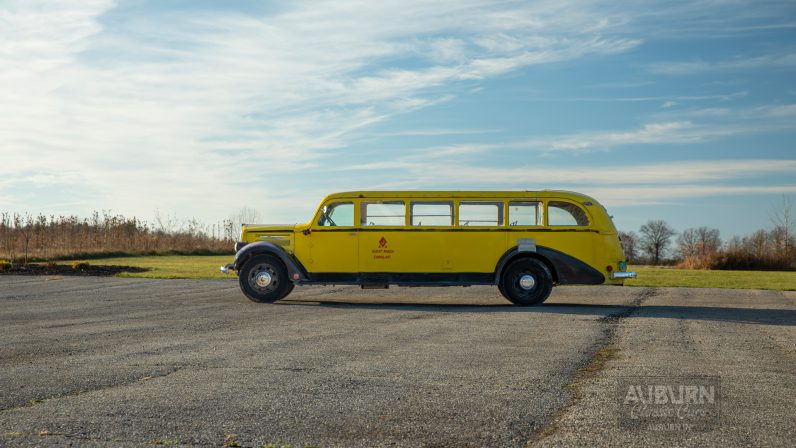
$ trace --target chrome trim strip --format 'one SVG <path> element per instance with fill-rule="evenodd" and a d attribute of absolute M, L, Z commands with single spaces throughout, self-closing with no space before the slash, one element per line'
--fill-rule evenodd
<path fill-rule="evenodd" d="M 610 278 L 613 279 L 633 279 L 637 277 L 637 274 L 634 272 L 614 272 L 610 274 Z"/>

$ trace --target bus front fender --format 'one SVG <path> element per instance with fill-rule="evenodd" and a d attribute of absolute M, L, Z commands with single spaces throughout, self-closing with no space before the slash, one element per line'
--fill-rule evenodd
<path fill-rule="evenodd" d="M 281 247 L 273 243 L 265 241 L 258 241 L 246 245 L 237 252 L 233 263 L 234 269 L 239 271 L 243 266 L 251 257 L 256 255 L 267 254 L 275 256 L 283 262 L 287 270 L 289 278 L 294 282 L 307 281 L 308 278 L 307 273 L 301 263 L 288 253 Z"/>

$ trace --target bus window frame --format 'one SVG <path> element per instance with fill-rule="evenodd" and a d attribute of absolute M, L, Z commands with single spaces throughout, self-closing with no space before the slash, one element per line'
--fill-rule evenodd
<path fill-rule="evenodd" d="M 408 199 L 407 202 L 408 209 L 406 228 L 456 228 L 458 207 L 456 205 L 456 201 L 453 197 L 449 199 L 434 200 L 422 199 Z M 413 225 L 413 204 L 418 204 L 439 205 L 449 205 L 451 208 L 451 224 L 435 225 Z"/>
<path fill-rule="evenodd" d="M 504 224 L 507 229 L 522 229 L 531 228 L 536 229 L 546 227 L 548 227 L 547 222 L 546 205 L 544 201 L 540 199 L 522 199 L 512 198 L 506 200 Z M 537 204 L 537 213 L 541 213 L 541 220 L 537 224 L 529 225 L 510 225 L 510 208 L 512 202 L 519 203 L 533 203 Z"/>
<path fill-rule="evenodd" d="M 318 208 L 310 228 L 314 230 L 335 229 L 351 229 L 360 228 L 357 224 L 360 218 L 359 215 L 359 201 L 351 199 L 332 199 L 322 203 Z M 336 225 L 334 226 L 325 226 L 318 223 L 325 212 L 325 208 L 326 208 L 333 204 L 353 204 L 353 225 L 347 226 Z"/>
<path fill-rule="evenodd" d="M 359 219 L 357 228 L 366 229 L 376 228 L 381 229 L 386 229 L 405 228 L 409 219 L 409 205 L 410 200 L 405 198 L 395 199 L 397 198 L 368 198 L 357 201 L 357 206 Z M 377 225 L 370 226 L 362 222 L 363 216 L 363 203 L 367 204 L 380 203 L 403 203 L 404 209 L 403 224 Z"/>
<path fill-rule="evenodd" d="M 488 199 L 482 198 L 460 198 L 455 200 L 454 209 L 455 216 L 454 227 L 466 229 L 495 229 L 497 230 L 506 228 L 506 217 L 507 209 L 506 204 L 507 200 L 503 198 Z M 485 204 L 499 204 L 500 208 L 499 213 L 499 223 L 496 225 L 462 225 L 460 222 L 460 208 L 462 202 L 466 203 Z"/>

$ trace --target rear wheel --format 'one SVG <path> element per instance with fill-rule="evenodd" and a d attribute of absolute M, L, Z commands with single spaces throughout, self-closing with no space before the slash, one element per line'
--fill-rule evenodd
<path fill-rule="evenodd" d="M 249 259 L 239 271 L 239 284 L 244 294 L 251 300 L 260 303 L 271 303 L 281 299 L 288 295 L 292 290 L 294 285 L 288 280 L 287 271 L 283 263 L 276 256 L 264 254 L 266 255 L 256 255 Z"/>
<path fill-rule="evenodd" d="M 532 258 L 521 258 L 510 263 L 506 268 L 503 273 L 499 287 L 500 292 L 509 300 L 516 305 L 527 306 L 540 304 L 548 298 L 552 290 L 553 282 L 551 272 L 545 264 L 539 260 Z"/>

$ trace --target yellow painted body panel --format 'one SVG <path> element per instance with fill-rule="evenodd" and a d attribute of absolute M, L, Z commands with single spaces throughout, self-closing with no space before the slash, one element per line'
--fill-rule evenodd
<path fill-rule="evenodd" d="M 410 231 L 394 229 L 360 231 L 359 272 L 431 273 L 478 273 L 494 272 L 497 261 L 508 249 L 505 232 L 478 232 L 474 231 L 460 232 L 437 229 L 432 230 Z M 382 237 L 385 244 L 381 245 Z"/>
<path fill-rule="evenodd" d="M 619 261 L 625 261 L 615 227 L 604 208 L 594 199 L 578 193 L 561 191 L 507 192 L 424 192 L 393 191 L 389 192 L 353 192 L 333 194 L 325 197 L 310 223 L 293 226 L 243 226 L 242 242 L 266 241 L 288 237 L 289 243 L 282 246 L 311 273 L 493 273 L 501 256 L 518 245 L 517 239 L 533 238 L 537 246 L 542 246 L 562 252 L 587 264 L 603 274 L 608 284 L 622 284 L 622 280 L 610 280 L 608 266 L 617 271 Z M 413 201 L 451 201 L 457 216 L 460 201 L 480 201 L 498 201 L 503 203 L 502 225 L 489 227 L 457 225 L 456 218 L 451 226 L 420 227 L 409 225 L 409 204 Z M 357 224 L 346 227 L 321 225 L 324 207 L 340 202 L 354 203 L 353 223 L 360 223 L 361 201 L 405 201 L 407 213 L 403 226 L 382 227 Z M 537 201 L 545 205 L 543 222 L 538 226 L 508 226 L 508 201 Z M 589 221 L 588 226 L 548 226 L 548 211 L 546 205 L 551 201 L 567 202 L 583 210 Z"/>
<path fill-rule="evenodd" d="M 358 245 L 357 233 L 354 228 L 349 231 L 340 232 L 334 231 L 316 231 L 309 236 L 310 243 L 309 258 L 304 254 L 295 254 L 309 272 L 328 273 L 353 273 L 358 271 L 357 249 Z"/>

